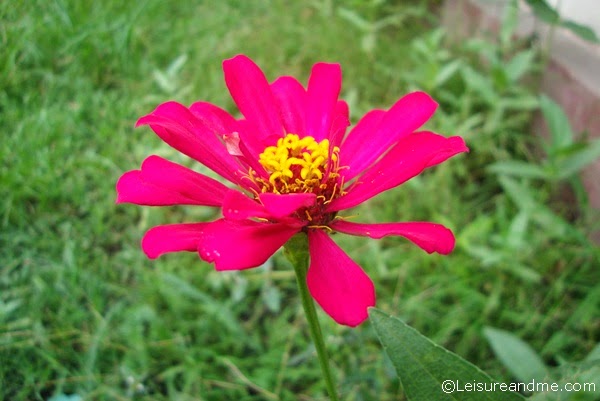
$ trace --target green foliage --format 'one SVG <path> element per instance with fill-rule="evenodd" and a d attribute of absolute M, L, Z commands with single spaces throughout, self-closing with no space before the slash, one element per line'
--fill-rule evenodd
<path fill-rule="evenodd" d="M 542 163 L 511 160 L 497 162 L 488 167 L 491 172 L 527 178 L 535 178 L 553 181 L 565 180 L 572 178 L 584 168 L 600 157 L 600 140 L 595 140 L 588 143 L 576 141 L 568 119 L 560 107 L 552 100 L 544 95 L 540 97 L 540 108 L 550 132 L 550 141 L 542 143 L 547 158 Z"/>
<path fill-rule="evenodd" d="M 321 60 L 341 62 L 344 70 L 343 96 L 350 104 L 354 124 L 368 109 L 388 107 L 410 89 L 428 89 L 441 106 L 426 129 L 464 136 L 471 150 L 356 209 L 356 220 L 370 222 L 429 220 L 449 225 L 457 236 L 457 248 L 451 256 L 428 255 L 401 238 L 386 238 L 379 241 L 339 235 L 333 237 L 374 279 L 380 308 L 398 316 L 435 341 L 505 382 L 511 377 L 487 345 L 481 328 L 498 327 L 526 340 L 547 362 L 581 361 L 598 342 L 598 270 L 600 251 L 586 237 L 599 221 L 581 197 L 569 202 L 562 199 L 562 180 L 487 170 L 494 163 L 513 161 L 540 168 L 550 156 L 540 159 L 532 149 L 544 149 L 541 141 L 529 131 L 532 113 L 545 103 L 526 83 L 539 69 L 536 52 L 506 39 L 498 44 L 473 39 L 454 45 L 447 43 L 435 12 L 438 2 L 350 1 L 346 2 L 226 1 L 184 2 L 149 0 L 140 2 L 0 1 L 0 196 L 0 399 L 20 401 L 80 397 L 85 400 L 321 400 L 325 390 L 300 304 L 291 267 L 279 253 L 263 267 L 243 272 L 219 273 L 193 255 L 173 254 L 150 262 L 138 248 L 143 232 L 154 225 L 215 219 L 218 213 L 208 208 L 145 208 L 114 204 L 116 179 L 125 171 L 136 168 L 147 154 L 158 154 L 203 172 L 207 170 L 167 147 L 146 128 L 132 129 L 136 119 L 169 98 L 185 104 L 202 99 L 234 111 L 221 75 L 220 61 L 243 51 L 264 67 L 269 78 L 288 73 L 305 81 L 312 63 Z M 405 399 L 392 365 L 384 358 L 371 324 L 350 330 L 320 316 L 342 399 L 352 401 Z M 576 146 L 563 153 L 561 144 L 552 157 L 575 172 L 594 146 Z M 586 368 L 564 367 L 587 375 Z"/>
<path fill-rule="evenodd" d="M 398 319 L 394 318 L 375 308 L 371 308 L 369 313 L 370 319 L 387 354 L 394 365 L 402 383 L 405 393 L 409 400 L 415 401 L 438 400 L 442 401 L 451 400 L 525 400 L 522 396 L 510 391 L 474 391 L 465 386 L 474 384 L 492 389 L 495 381 L 475 366 L 456 355 L 437 345 Z"/>
<path fill-rule="evenodd" d="M 538 392 L 530 399 L 537 400 L 595 400 L 600 393 L 600 361 L 597 354 L 598 345 L 582 362 L 574 363 L 561 362 L 561 366 L 553 368 L 545 366 L 544 361 L 528 344 L 509 332 L 489 327 L 485 329 L 485 334 L 492 347 L 494 352 L 516 379 L 527 385 L 528 392 Z M 554 383 L 559 390 L 551 390 L 541 391 L 544 384 Z"/>
<path fill-rule="evenodd" d="M 600 39 L 596 35 L 595 31 L 588 27 L 569 20 L 563 20 L 557 11 L 546 2 L 546 0 L 526 0 L 527 4 L 531 7 L 535 15 L 543 21 L 551 25 L 561 26 L 570 30 L 583 39 L 595 43 L 600 43 Z"/>
<path fill-rule="evenodd" d="M 528 383 L 533 380 L 541 382 L 548 378 L 548 371 L 541 357 L 527 344 L 511 333 L 503 330 L 488 327 L 484 329 L 484 333 L 495 353 L 503 363 L 520 382 Z"/>

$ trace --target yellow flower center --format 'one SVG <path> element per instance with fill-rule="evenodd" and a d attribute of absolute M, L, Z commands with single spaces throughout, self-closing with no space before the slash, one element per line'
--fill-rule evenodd
<path fill-rule="evenodd" d="M 323 180 L 330 156 L 333 164 L 328 179 L 337 177 L 337 164 L 339 153 L 339 148 L 335 146 L 330 155 L 329 150 L 329 139 L 318 142 L 312 137 L 308 136 L 301 138 L 295 134 L 287 134 L 284 138 L 280 138 L 275 146 L 269 146 L 259 155 L 259 162 L 269 174 L 268 184 L 264 181 L 263 186 L 264 190 L 284 194 L 289 193 L 312 192 L 316 193 L 328 186 Z"/>

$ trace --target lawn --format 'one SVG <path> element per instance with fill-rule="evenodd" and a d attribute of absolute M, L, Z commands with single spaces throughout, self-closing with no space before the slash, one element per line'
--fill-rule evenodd
<path fill-rule="evenodd" d="M 342 96 L 350 105 L 352 123 L 372 108 L 387 108 L 410 90 L 427 90 L 441 105 L 426 128 L 447 135 L 463 135 L 471 150 L 352 211 L 358 222 L 437 221 L 451 228 L 458 239 L 455 251 L 449 256 L 429 255 L 400 237 L 377 240 L 334 235 L 336 242 L 369 273 L 377 289 L 378 307 L 410 324 L 426 336 L 487 371 L 501 382 L 515 379 L 510 369 L 496 357 L 483 331 L 486 326 L 506 330 L 530 344 L 548 366 L 583 360 L 600 340 L 600 249 L 588 240 L 589 233 L 600 228 L 598 212 L 590 209 L 575 176 L 556 180 L 500 173 L 489 166 L 514 159 L 542 164 L 541 140 L 529 127 L 540 101 L 535 88 L 541 62 L 534 45 L 509 41 L 449 43 L 440 29 L 439 1 L 240 1 L 19 1 L 0 1 L 0 306 L 0 400 L 65 400 L 67 394 L 90 400 L 324 400 L 325 390 L 289 263 L 279 253 L 258 269 L 220 274 L 193 254 L 168 254 L 156 260 L 147 260 L 139 245 L 145 231 L 156 224 L 212 220 L 219 215 L 214 209 L 199 207 L 147 208 L 115 204 L 115 183 L 123 172 L 137 168 L 148 154 L 157 154 L 202 172 L 208 170 L 168 147 L 146 127 L 134 129 L 135 121 L 168 99 L 187 104 L 203 99 L 236 113 L 222 78 L 221 61 L 243 52 L 255 60 L 271 80 L 281 75 L 294 75 L 304 82 L 316 61 L 340 62 L 344 76 Z M 344 400 L 403 400 L 402 387 L 369 322 L 354 329 L 338 325 L 319 311 L 339 390 Z"/>

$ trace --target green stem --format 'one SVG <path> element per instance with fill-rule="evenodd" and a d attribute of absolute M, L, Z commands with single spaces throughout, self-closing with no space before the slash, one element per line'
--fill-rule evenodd
<path fill-rule="evenodd" d="M 286 256 L 293 266 L 295 271 L 303 308 L 307 318 L 312 339 L 316 348 L 322 372 L 324 376 L 326 386 L 331 401 L 339 401 L 335 387 L 329 364 L 329 360 L 317 314 L 312 297 L 309 292 L 306 279 L 309 262 L 308 244 L 307 235 L 302 232 L 292 237 L 284 247 Z"/>

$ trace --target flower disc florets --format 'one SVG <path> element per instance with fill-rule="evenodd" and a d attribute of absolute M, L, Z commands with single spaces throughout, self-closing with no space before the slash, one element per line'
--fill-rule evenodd
<path fill-rule="evenodd" d="M 277 140 L 277 144 L 266 148 L 259 156 L 259 161 L 269 175 L 268 180 L 257 177 L 255 173 L 251 170 L 251 177 L 260 187 L 262 193 L 270 192 L 284 195 L 298 193 L 314 193 L 317 197 L 317 202 L 314 206 L 297 211 L 296 216 L 312 225 L 322 226 L 328 223 L 335 217 L 335 213 L 324 213 L 325 206 L 338 196 L 342 195 L 338 162 L 339 158 L 339 147 L 335 147 L 330 151 L 330 146 L 328 138 L 318 142 L 312 136 L 306 136 L 302 138 L 295 134 L 288 134 L 284 137 Z"/>

